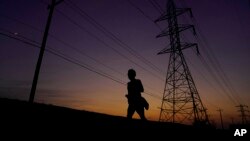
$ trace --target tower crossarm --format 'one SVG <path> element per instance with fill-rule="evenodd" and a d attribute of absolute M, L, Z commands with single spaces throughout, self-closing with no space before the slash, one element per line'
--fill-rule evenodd
<path fill-rule="evenodd" d="M 188 43 L 184 42 L 186 43 L 181 43 L 181 50 L 183 50 L 191 47 L 195 47 L 198 55 L 199 55 L 199 53 L 198 44 L 196 43 Z M 174 49 L 172 48 L 165 48 L 158 53 L 157 54 L 157 55 L 161 55 L 162 54 L 174 52 Z"/>
<path fill-rule="evenodd" d="M 164 20 L 167 20 L 168 27 L 160 33 L 157 37 L 169 36 L 170 46 L 169 46 L 160 51 L 158 54 L 170 53 L 169 57 L 169 61 L 166 79 L 160 113 L 159 121 L 167 121 L 190 124 L 199 125 L 209 125 L 209 120 L 207 114 L 200 97 L 194 82 L 190 71 L 183 55 L 182 50 L 192 47 L 196 47 L 197 54 L 199 54 L 198 45 L 194 43 L 181 42 L 180 33 L 188 29 L 192 29 L 194 36 L 196 33 L 193 25 L 187 24 L 178 24 L 178 16 L 190 10 L 190 14 L 192 17 L 192 13 L 190 8 L 177 9 L 175 5 L 173 0 L 168 0 L 166 7 L 166 13 L 162 14 L 156 21 L 156 22 Z"/>
<path fill-rule="evenodd" d="M 196 31 L 195 30 L 194 25 L 180 25 L 180 27 L 179 25 L 177 29 L 179 29 L 177 31 L 173 33 L 173 31 L 172 33 L 170 29 L 169 31 L 169 28 L 166 29 L 161 32 L 160 34 L 156 36 L 157 38 L 160 37 L 171 35 L 178 33 L 179 33 L 190 28 L 192 29 L 194 35 L 196 35 Z"/>
<path fill-rule="evenodd" d="M 190 16 L 190 17 L 194 17 L 193 16 L 191 8 L 176 8 L 176 12 L 175 10 L 176 16 L 178 16 L 186 12 L 189 12 Z M 173 16 L 174 16 L 172 13 L 170 14 L 166 12 L 162 14 L 159 18 L 155 20 L 155 23 L 160 22 L 158 21 L 166 20 L 172 17 Z"/>

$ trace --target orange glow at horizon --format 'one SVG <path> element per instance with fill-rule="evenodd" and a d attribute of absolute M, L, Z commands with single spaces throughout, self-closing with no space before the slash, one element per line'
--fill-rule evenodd
<path fill-rule="evenodd" d="M 148 1 L 132 1 L 136 6 L 142 10 L 141 12 L 126 1 L 108 0 L 104 1 L 82 0 L 71 1 L 82 10 L 77 10 L 64 3 L 60 3 L 53 15 L 46 48 L 55 51 L 59 56 L 45 50 L 39 76 L 35 98 L 35 102 L 57 105 L 80 110 L 84 110 L 126 117 L 128 104 L 125 95 L 127 91 L 127 71 L 132 68 L 137 72 L 136 79 L 140 79 L 146 93 L 142 93 L 150 105 L 149 110 L 145 110 L 145 115 L 148 120 L 158 121 L 170 54 L 158 55 L 156 54 L 165 47 L 169 47 L 169 37 L 155 38 L 160 32 L 168 26 L 168 21 L 163 21 L 156 25 L 153 21 L 161 15 Z M 187 30 L 180 33 L 180 40 L 184 43 L 197 43 L 200 53 L 198 57 L 192 48 L 183 50 L 183 53 L 203 104 L 207 110 L 209 118 L 213 124 L 220 128 L 220 115 L 217 109 L 222 109 L 224 125 L 228 126 L 231 122 L 238 123 L 242 122 L 237 107 L 240 103 L 250 107 L 250 79 L 249 75 L 250 69 L 250 46 L 250 17 L 249 0 L 234 1 L 222 0 L 218 2 L 195 0 L 197 1 L 189 1 L 187 6 L 191 8 L 194 17 L 190 19 L 187 14 L 183 14 L 178 17 L 178 23 L 186 25 L 193 25 L 197 33 L 196 37 Z M 1 31 L 0 50 L 0 97 L 28 100 L 39 53 L 39 49 L 27 43 L 39 45 L 42 41 L 44 27 L 47 21 L 48 13 L 47 5 L 37 1 L 30 1 L 26 4 L 21 1 L 17 1 L 2 0 L 0 6 L 1 11 L 0 22 Z M 160 6 L 165 10 L 166 0 L 157 0 Z M 182 1 L 176 1 L 176 6 L 184 9 Z M 10 35 L 21 40 L 15 40 L 2 34 Z M 140 118 L 136 112 L 132 118 Z M 80 12 L 85 11 L 86 15 Z"/>

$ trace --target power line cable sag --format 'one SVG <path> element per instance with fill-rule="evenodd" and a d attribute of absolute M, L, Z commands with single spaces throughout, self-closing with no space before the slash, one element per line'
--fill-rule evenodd
<path fill-rule="evenodd" d="M 127 77 L 124 74 L 113 68 L 110 68 L 112 67 L 106 65 L 100 61 L 88 55 L 82 51 L 66 42 L 65 41 L 58 38 L 52 34 L 49 34 L 49 36 L 65 46 L 74 50 L 78 53 L 86 57 L 103 66 L 111 70 L 112 71 L 121 75 L 124 77 Z M 34 26 L 23 22 L 17 19 L 9 17 L 9 16 L 4 15 L 0 14 L 0 16 L 7 19 L 21 24 L 38 32 L 43 32 L 42 30 Z M 150 86 L 146 84 L 143 84 L 147 87 L 151 89 L 154 89 L 155 92 L 156 90 Z M 3 29 L 1 29 L 4 31 L 7 31 Z M 11 34 L 13 33 L 12 31 Z M 19 36 L 21 36 L 20 34 Z M 158 93 L 160 93 L 159 91 Z"/>
<path fill-rule="evenodd" d="M 95 58 L 88 55 L 79 49 L 71 45 L 63 40 L 62 40 L 58 38 L 52 34 L 49 34 L 49 38 L 50 37 L 54 39 L 59 42 L 65 46 L 74 50 L 78 53 L 88 58 L 101 65 L 111 70 L 112 71 L 117 73 L 121 75 L 125 75 L 123 74 L 117 70 L 106 65 L 100 61 L 96 59 Z M 17 19 L 12 18 L 4 15 L 0 15 L 1 16 L 8 19 L 16 22 L 21 24 L 25 26 L 33 29 L 34 30 L 42 33 L 43 32 L 40 28 L 39 30 L 38 28 L 31 25 L 23 22 Z M 8 30 L 2 29 L 0 30 L 5 31 L 6 31 Z M 20 34 L 19 36 L 21 36 Z"/>
<path fill-rule="evenodd" d="M 223 87 L 224 89 L 224 86 L 229 90 L 231 95 L 237 102 L 238 103 L 240 103 L 240 101 L 246 101 L 242 100 L 238 93 L 233 86 L 231 82 L 222 68 L 221 65 L 215 55 L 207 41 L 199 26 L 197 21 L 195 17 L 192 17 L 191 20 L 195 25 L 197 30 L 199 34 L 199 35 L 195 36 L 198 42 L 206 48 L 201 48 L 204 50 L 205 54 L 207 57 L 210 63 L 214 69 L 216 73 L 220 79 L 223 83 L 224 84 Z M 187 4 L 185 0 L 182 0 L 181 2 L 183 6 L 187 7 Z M 207 61 L 204 59 L 203 57 L 203 61 Z M 227 95 L 230 95 L 227 93 L 226 91 Z M 219 82 L 220 84 L 220 81 Z"/>
<path fill-rule="evenodd" d="M 238 104 L 239 103 L 240 103 L 239 97 L 237 96 L 233 89 L 234 89 L 230 82 L 230 81 L 223 70 L 218 60 L 215 56 L 213 52 L 205 38 L 198 28 L 199 33 L 202 38 L 203 39 L 196 37 L 198 42 L 206 48 L 201 48 L 203 49 L 205 54 L 213 69 L 209 69 L 212 71 L 210 72 L 214 72 L 211 70 L 214 70 L 217 75 L 213 74 L 215 77 L 219 77 L 219 79 L 217 79 L 217 82 L 220 83 L 222 88 L 226 87 L 226 88 L 230 93 L 233 98 L 234 96 L 234 100 L 236 100 Z M 200 57 L 201 61 L 206 62 L 206 65 L 209 66 L 205 58 L 201 55 Z M 229 95 L 227 92 L 226 93 Z M 221 81 L 219 81 L 220 79 Z M 220 82 L 222 81 L 222 83 Z"/>
<path fill-rule="evenodd" d="M 157 12 L 158 10 L 159 14 L 163 14 L 164 12 L 164 11 L 161 6 L 156 2 L 158 1 L 152 0 L 148 0 L 149 2 L 156 10 Z"/>
<path fill-rule="evenodd" d="M 142 14 L 143 16 L 151 22 L 153 22 L 160 31 L 162 30 L 162 29 L 158 24 L 154 22 L 154 20 L 150 17 L 142 10 L 132 2 L 130 1 L 132 0 L 127 0 L 129 4 Z"/>
<path fill-rule="evenodd" d="M 121 84 L 127 84 L 121 80 L 118 79 L 110 75 L 100 71 L 101 70 L 96 70 L 90 66 L 74 58 L 68 56 L 50 47 L 46 47 L 48 48 L 45 50 L 51 53 L 60 57 L 63 57 L 63 59 L 67 59 L 67 61 L 71 61 L 71 63 L 77 64 L 89 70 L 90 71 L 94 72 L 100 75 L 108 78 Z M 38 42 L 34 41 L 33 41 L 30 39 L 21 37 L 21 39 L 17 37 L 12 36 L 4 33 L 0 33 L 1 35 L 17 40 L 29 45 L 33 46 L 34 47 L 40 48 L 40 44 Z M 25 40 L 29 39 L 28 40 L 28 41 Z"/>
<path fill-rule="evenodd" d="M 108 66 L 100 61 L 88 55 L 82 51 L 72 45 L 68 43 L 63 40 L 60 39 L 52 34 L 49 34 L 49 38 L 50 37 L 62 44 L 66 47 L 69 48 L 73 49 L 75 51 L 83 56 L 84 56 L 103 66 L 109 69 L 114 72 L 119 74 L 124 77 L 127 77 L 124 74 L 113 68 L 109 66 Z M 17 19 L 9 17 L 5 15 L 0 15 L 0 16 L 12 21 L 17 22 L 15 23 L 19 23 L 38 32 L 41 32 L 42 34 L 43 31 L 36 27 L 29 24 L 23 22 Z M 145 86 L 154 91 L 156 91 L 156 89 L 155 89 L 150 86 L 146 84 L 144 84 Z M 11 32 L 7 30 L 0 28 L 3 31 L 7 32 L 11 34 L 14 34 L 14 32 Z M 21 35 L 17 33 L 19 37 L 23 36 Z M 33 42 L 33 40 L 28 40 L 31 42 Z M 156 93 L 160 93 L 162 92 L 158 92 Z"/>
<path fill-rule="evenodd" d="M 102 32 L 102 33 L 113 41 L 120 46 L 130 53 L 133 56 L 150 67 L 151 68 L 159 73 L 163 73 L 164 74 L 162 70 L 156 66 L 144 57 L 141 55 L 130 46 L 119 38 L 113 33 L 106 28 L 96 20 L 88 14 L 85 11 L 70 0 L 65 1 L 65 3 L 68 6 L 91 24 L 96 28 Z"/>
<path fill-rule="evenodd" d="M 112 40 L 125 49 L 130 53 L 143 62 L 155 70 L 161 71 L 162 75 L 163 74 L 165 73 L 162 71 L 149 61 L 142 56 L 140 55 L 136 52 L 124 42 L 122 41 L 112 33 L 105 28 L 95 20 L 91 17 L 85 12 L 75 4 L 71 1 L 68 0 L 63 2 L 69 6 L 73 9 L 75 10 L 74 7 L 80 11 L 80 15 L 86 19 L 90 22 L 98 29 L 101 31 Z M 164 81 L 162 78 L 150 71 L 146 69 L 146 68 L 132 60 L 128 57 L 120 52 L 116 49 L 109 45 L 101 39 L 92 33 L 82 26 L 76 22 L 71 18 L 65 14 L 61 11 L 57 9 L 55 10 L 71 22 L 84 31 L 88 34 L 93 37 L 97 40 L 103 44 L 107 47 L 111 49 L 119 55 L 125 59 L 129 61 L 137 66 L 143 70 L 149 73 L 162 81 Z M 42 3 L 47 5 L 46 2 L 42 2 Z M 74 6 L 75 7 L 70 6 L 70 4 Z"/>
<path fill-rule="evenodd" d="M 199 56 L 199 59 L 204 67 L 205 67 L 208 72 L 212 77 L 218 84 L 221 88 L 223 91 L 223 95 L 224 93 L 227 99 L 228 97 L 228 100 L 231 100 L 228 102 L 232 102 L 233 104 L 237 103 L 229 94 L 224 87 L 224 86 L 219 80 L 219 79 L 212 70 L 210 66 L 207 62 L 205 58 L 201 55 L 203 54 L 199 54 L 202 56 Z M 206 79 L 205 75 L 201 74 L 203 73 L 199 71 L 198 70 L 195 66 L 196 65 L 192 65 L 191 61 L 189 61 L 189 64 L 193 66 L 193 69 L 194 67 L 199 74 L 200 72 L 200 74 L 207 83 L 213 87 L 218 93 L 222 94 L 213 84 L 212 86 L 212 83 Z M 183 36 L 185 39 L 186 40 L 189 42 L 185 36 Z M 188 60 L 190 60 L 187 57 L 185 58 Z M 196 50 L 193 51 L 196 52 Z"/>
<path fill-rule="evenodd" d="M 61 58 L 66 61 L 74 64 L 86 69 L 99 75 L 109 79 L 120 84 L 125 85 L 126 85 L 126 82 L 123 82 L 123 81 L 116 78 L 110 75 L 100 71 L 101 70 L 96 70 L 90 66 L 76 59 L 59 52 L 53 48 L 47 47 L 48 48 L 44 50 L 46 51 Z M 10 35 L 3 33 L 0 32 L 0 35 L 13 39 L 14 39 L 21 42 L 29 45 L 33 47 L 40 48 L 40 45 L 35 43 L 39 43 L 35 41 L 29 42 L 32 40 L 27 38 L 21 39 L 12 35 Z M 159 99 L 161 99 L 160 97 L 152 93 L 148 92 L 143 92 L 146 94 L 152 97 Z M 25 41 L 28 39 L 30 41 Z"/>
<path fill-rule="evenodd" d="M 70 21 L 72 23 L 83 31 L 87 33 L 89 35 L 96 39 L 96 40 L 100 42 L 106 47 L 113 50 L 115 52 L 119 55 L 125 59 L 129 61 L 143 70 L 149 73 L 157 78 L 162 81 L 165 81 L 162 78 L 148 70 L 144 67 L 141 65 L 140 65 L 125 55 L 123 54 L 119 51 L 118 50 L 111 46 L 101 39 L 85 28 L 70 18 L 70 17 L 66 15 L 61 11 L 59 10 L 55 10 L 59 13 L 64 17 Z"/>

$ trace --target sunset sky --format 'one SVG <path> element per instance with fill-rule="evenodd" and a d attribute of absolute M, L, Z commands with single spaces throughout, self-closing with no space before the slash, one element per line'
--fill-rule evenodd
<path fill-rule="evenodd" d="M 169 54 L 157 55 L 158 52 L 169 45 L 169 37 L 155 38 L 161 31 L 167 27 L 167 21 L 162 21 L 156 24 L 154 22 L 166 8 L 166 0 L 65 0 L 56 6 L 53 16 L 46 48 L 60 54 L 66 58 L 71 59 L 75 64 L 47 51 L 45 52 L 38 81 L 35 102 L 39 102 L 68 107 L 76 109 L 92 111 L 114 115 L 126 116 L 127 102 L 125 96 L 127 92 L 126 85 L 128 81 L 127 74 L 128 69 L 132 68 L 136 70 L 138 79 L 142 81 L 146 93 L 141 94 L 150 102 L 150 107 L 145 116 L 151 120 L 158 120 L 160 111 L 159 109 L 163 92 L 169 57 Z M 185 57 L 203 103 L 208 110 L 209 117 L 219 126 L 219 108 L 223 110 L 222 114 L 225 124 L 230 123 L 233 117 L 234 122 L 240 122 L 239 111 L 235 106 L 242 104 L 250 106 L 250 54 L 250 0 L 175 0 L 177 7 L 191 7 L 194 17 L 190 18 L 187 13 L 178 17 L 179 24 L 194 24 L 198 36 L 193 36 L 191 32 L 187 30 L 181 33 L 181 41 L 198 43 L 201 55 L 197 56 L 194 49 L 187 49 L 183 51 Z M 0 9 L 0 97 L 19 99 L 28 101 L 36 64 L 40 49 L 5 36 L 7 35 L 39 45 L 42 41 L 43 34 L 49 11 L 47 7 L 51 0 L 0 0 Z M 137 113 L 133 117 L 138 118 Z"/>

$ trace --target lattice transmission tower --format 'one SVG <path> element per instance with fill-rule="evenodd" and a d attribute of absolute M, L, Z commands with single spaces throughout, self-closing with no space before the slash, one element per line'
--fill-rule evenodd
<path fill-rule="evenodd" d="M 179 25 L 176 17 L 184 13 L 189 12 L 192 18 L 192 13 L 190 8 L 177 8 L 173 0 L 168 0 L 166 7 L 167 8 L 166 12 L 161 15 L 155 22 L 158 22 L 163 20 L 167 20 L 168 24 L 168 28 L 162 31 L 157 37 L 169 36 L 170 42 L 170 48 L 165 48 L 157 54 L 171 53 L 170 54 L 165 86 L 160 111 L 159 121 L 164 121 L 176 123 L 193 124 L 209 124 L 209 122 L 205 107 L 203 105 L 200 97 L 189 69 L 184 57 L 182 50 L 192 47 L 196 47 L 197 53 L 199 55 L 198 45 L 195 43 L 191 43 L 181 42 L 179 34 L 183 31 L 188 29 L 192 29 L 194 36 L 196 33 L 193 25 Z"/>
<path fill-rule="evenodd" d="M 249 117 L 247 113 L 248 112 L 250 111 L 245 108 L 248 108 L 248 106 L 246 105 L 239 104 L 241 105 L 235 106 L 239 108 L 238 112 L 239 111 L 240 112 L 240 116 L 242 121 L 242 124 L 248 124 L 247 116 L 248 117 Z"/>

